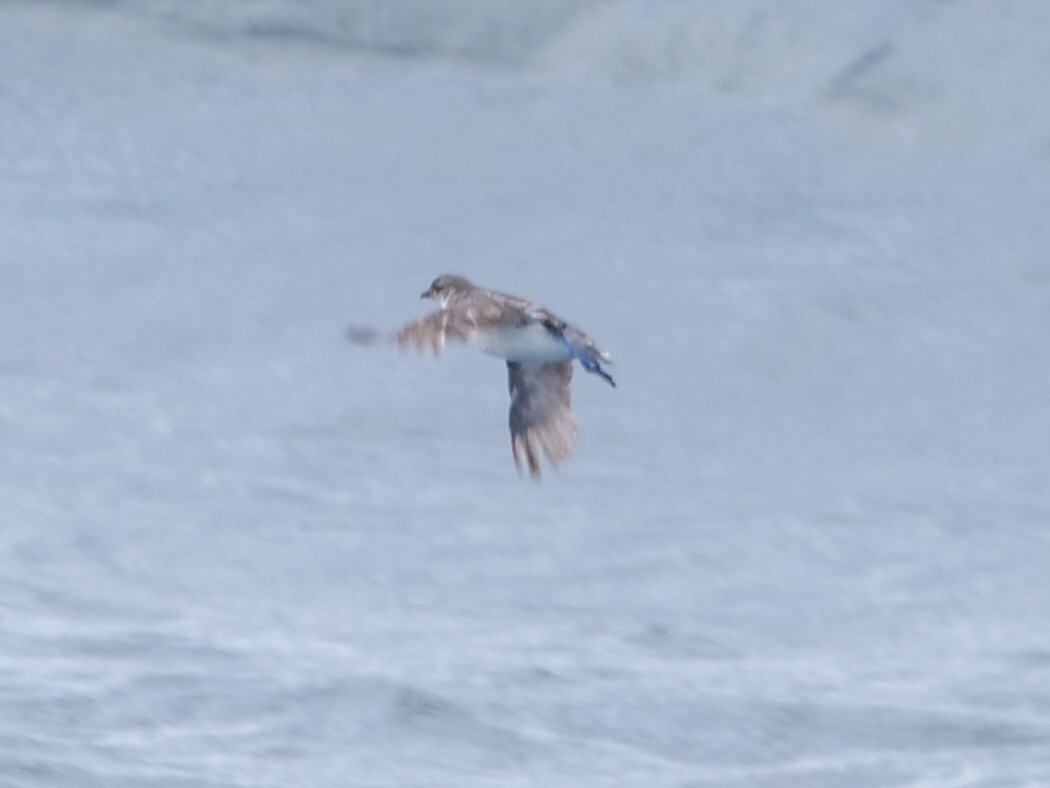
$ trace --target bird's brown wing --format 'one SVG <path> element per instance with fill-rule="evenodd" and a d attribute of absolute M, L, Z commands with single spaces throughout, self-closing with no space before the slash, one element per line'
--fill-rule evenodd
<path fill-rule="evenodd" d="M 541 475 L 540 459 L 544 454 L 553 465 L 558 466 L 571 455 L 578 430 L 571 407 L 572 360 L 540 363 L 507 362 L 511 400 L 509 422 L 514 460 L 520 472 L 526 465 L 532 477 L 539 479 Z"/>
<path fill-rule="evenodd" d="M 518 325 L 527 319 L 525 313 L 517 308 L 508 308 L 486 297 L 469 297 L 448 308 L 431 314 L 406 326 L 397 333 L 397 341 L 402 347 L 409 346 L 421 351 L 430 350 L 438 355 L 448 341 L 468 341 L 479 331 Z"/>
<path fill-rule="evenodd" d="M 461 310 L 443 310 L 428 315 L 402 328 L 397 335 L 397 341 L 402 347 L 409 346 L 421 351 L 429 350 L 436 354 L 440 353 L 448 341 L 465 341 L 470 339 L 478 329 L 477 323 L 472 314 Z"/>

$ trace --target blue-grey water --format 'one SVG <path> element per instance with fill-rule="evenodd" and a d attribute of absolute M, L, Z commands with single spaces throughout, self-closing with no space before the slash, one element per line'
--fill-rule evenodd
<path fill-rule="evenodd" d="M 0 9 L 0 778 L 2 788 L 349 786 L 621 786 L 801 788 L 1033 788 L 1050 784 L 1050 262 L 1050 103 L 1045 100 L 1050 11 L 1034 3 L 770 2 L 414 2 L 9 2 Z M 423 313 L 417 293 L 445 271 L 537 300 L 585 329 L 614 355 L 618 389 L 578 374 L 573 395 L 582 434 L 575 457 L 539 485 L 517 478 L 506 432 L 506 374 L 499 361 L 453 347 L 439 360 L 346 342 L 349 325 L 389 331 Z"/>

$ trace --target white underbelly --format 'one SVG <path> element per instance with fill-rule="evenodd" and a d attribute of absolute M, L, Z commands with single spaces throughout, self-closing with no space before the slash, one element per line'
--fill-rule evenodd
<path fill-rule="evenodd" d="M 493 331 L 479 332 L 473 339 L 473 343 L 485 353 L 512 361 L 546 362 L 563 360 L 569 358 L 569 353 L 563 344 L 555 338 L 540 324 L 530 324 L 523 327 L 506 328 Z"/>

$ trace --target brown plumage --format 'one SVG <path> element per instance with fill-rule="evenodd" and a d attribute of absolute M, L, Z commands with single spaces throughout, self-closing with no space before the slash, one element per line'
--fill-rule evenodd
<path fill-rule="evenodd" d="M 462 277 L 447 275 L 436 279 L 421 297 L 439 301 L 442 309 L 404 327 L 396 336 L 400 345 L 439 354 L 449 341 L 465 341 L 476 345 L 485 352 L 506 359 L 511 403 L 509 420 L 513 458 L 520 472 L 526 468 L 537 481 L 541 475 L 541 459 L 544 455 L 553 466 L 561 465 L 572 453 L 578 430 L 571 408 L 572 361 L 579 360 L 586 370 L 595 373 L 615 387 L 614 381 L 600 366 L 610 359 L 585 334 L 538 305 L 521 298 L 478 288 Z"/>
<path fill-rule="evenodd" d="M 508 379 L 511 402 L 509 421 L 514 459 L 519 471 L 526 465 L 534 478 L 541 477 L 540 458 L 544 453 L 553 466 L 559 466 L 571 455 L 578 430 L 571 407 L 572 360 L 540 364 L 529 364 L 507 361 Z"/>

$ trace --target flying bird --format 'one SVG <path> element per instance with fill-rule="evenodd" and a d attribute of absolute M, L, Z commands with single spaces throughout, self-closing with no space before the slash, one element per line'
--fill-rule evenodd
<path fill-rule="evenodd" d="M 610 358 L 584 333 L 539 305 L 528 300 L 478 287 L 460 275 L 438 276 L 420 298 L 436 300 L 442 309 L 402 328 L 397 335 L 398 344 L 439 354 L 449 341 L 465 341 L 494 356 L 506 359 L 511 400 L 509 423 L 514 461 L 520 473 L 526 467 L 537 481 L 541 475 L 541 458 L 544 454 L 555 467 L 571 456 L 578 429 L 572 413 L 570 388 L 575 360 L 587 371 L 597 375 L 615 388 L 615 380 L 601 367 L 601 362 L 610 363 Z"/>

